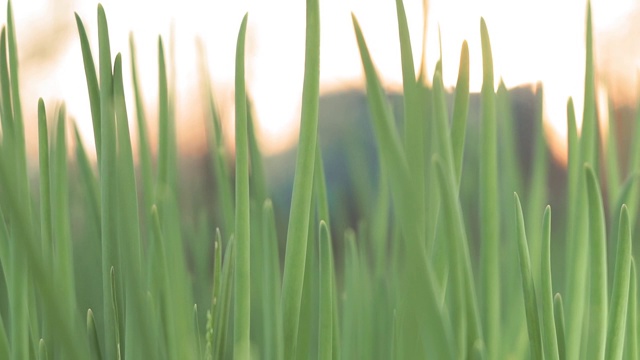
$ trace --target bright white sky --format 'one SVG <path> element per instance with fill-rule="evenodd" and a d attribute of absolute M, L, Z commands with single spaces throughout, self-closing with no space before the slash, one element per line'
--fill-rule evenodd
<path fill-rule="evenodd" d="M 154 107 L 157 96 L 157 35 L 169 38 L 171 24 L 175 26 L 178 102 L 178 113 L 185 118 L 201 117 L 202 113 L 190 113 L 195 98 L 199 99 L 195 38 L 202 38 L 207 48 L 214 86 L 223 113 L 232 119 L 233 69 L 237 31 L 243 14 L 249 11 L 247 78 L 249 90 L 253 96 L 266 151 L 274 153 L 288 146 L 297 136 L 303 69 L 304 33 L 304 0 L 256 0 L 234 1 L 191 0 L 171 1 L 133 0 L 124 1 L 105 0 L 104 4 L 110 28 L 112 53 L 123 52 L 126 70 L 125 77 L 129 79 L 128 34 L 132 30 L 137 42 L 138 62 L 148 107 Z M 586 4 L 584 0 L 539 0 L 535 1 L 485 0 L 431 0 L 428 19 L 427 62 L 430 76 L 438 56 L 438 25 L 442 33 L 445 86 L 453 86 L 456 80 L 460 47 L 464 39 L 469 42 L 471 61 L 471 91 L 478 91 L 481 85 L 480 16 L 487 21 L 492 43 L 497 83 L 501 76 L 508 87 L 539 81 L 545 82 L 545 103 L 547 116 L 560 135 L 565 136 L 566 99 L 573 95 L 577 109 L 581 109 L 584 72 L 584 28 Z M 362 72 L 350 15 L 352 10 L 359 19 L 375 62 L 386 85 L 393 88 L 401 85 L 401 71 L 395 5 L 394 0 L 321 0 L 321 80 L 323 91 L 362 84 Z M 48 102 L 65 99 L 70 114 L 78 120 L 83 132 L 90 133 L 91 125 L 81 54 L 72 11 L 78 11 L 88 29 L 94 54 L 97 50 L 96 2 L 80 0 L 69 13 L 68 21 L 73 28 L 72 40 L 66 42 L 57 63 L 48 70 L 22 69 L 24 108 L 35 108 L 37 97 L 42 96 Z M 47 0 L 14 1 L 19 40 L 33 38 L 31 31 L 47 21 Z M 596 0 L 592 3 L 596 36 L 614 27 L 634 7 L 634 0 Z M 415 59 L 418 65 L 422 44 L 422 0 L 405 0 Z M 133 115 L 133 102 L 129 101 L 129 112 Z M 87 136 L 87 143 L 91 143 L 92 136 Z"/>

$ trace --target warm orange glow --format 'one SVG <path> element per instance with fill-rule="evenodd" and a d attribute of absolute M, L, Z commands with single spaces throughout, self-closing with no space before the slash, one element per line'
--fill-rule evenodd
<path fill-rule="evenodd" d="M 247 81 L 260 125 L 261 143 L 266 154 L 282 151 L 294 143 L 297 135 L 303 71 L 304 36 L 304 2 L 295 0 L 214 2 L 201 0 L 175 1 L 132 0 L 125 2 L 106 0 L 104 4 L 109 21 L 113 56 L 121 50 L 125 66 L 126 89 L 130 89 L 128 38 L 130 30 L 135 34 L 141 80 L 150 118 L 155 112 L 157 93 L 157 35 L 162 34 L 167 44 L 172 23 L 175 29 L 175 49 L 177 112 L 184 125 L 179 131 L 202 135 L 202 112 L 193 99 L 200 98 L 195 38 L 201 38 L 207 50 L 215 94 L 230 131 L 233 120 L 233 89 L 235 42 L 239 24 L 244 12 L 249 11 Z M 566 102 L 568 97 L 573 96 L 579 125 L 581 121 L 584 74 L 584 27 L 586 2 L 582 0 L 557 1 L 549 0 L 518 2 L 506 0 L 430 0 L 429 7 L 427 45 L 427 68 L 430 74 L 439 56 L 438 26 L 442 36 L 442 52 L 445 86 L 455 86 L 461 43 L 466 39 L 469 44 L 471 60 L 471 91 L 479 91 L 482 80 L 482 68 L 479 33 L 480 16 L 486 18 L 492 42 L 497 84 L 501 77 L 508 87 L 542 81 L 545 87 L 545 114 L 562 148 L 566 148 Z M 321 69 L 322 90 L 338 89 L 345 84 L 361 83 L 362 70 L 351 21 L 352 11 L 359 19 L 376 65 L 386 85 L 398 88 L 402 78 L 394 0 L 322 0 L 321 5 L 322 18 Z M 23 60 L 22 79 L 25 113 L 34 120 L 37 97 L 43 96 L 46 101 L 65 100 L 70 114 L 77 119 L 88 145 L 92 146 L 90 113 L 82 62 L 72 11 L 78 11 L 87 26 L 95 55 L 97 51 L 96 1 L 71 2 L 60 23 L 66 35 L 57 40 L 58 53 L 50 65 L 31 65 Z M 625 34 L 616 24 L 634 24 L 639 22 L 621 21 L 633 12 L 634 0 L 622 0 L 614 3 L 594 0 L 592 4 L 597 58 L 599 49 L 608 49 L 603 40 L 614 38 L 620 43 L 628 43 L 632 33 Z M 53 2 L 38 0 L 26 2 L 14 2 L 21 56 L 26 56 L 37 33 L 46 28 Z M 405 0 L 416 67 L 420 65 L 423 19 L 422 0 Z M 639 64 L 640 50 L 612 54 L 611 50 L 602 55 L 609 67 L 619 72 L 634 75 Z M 635 85 L 630 82 L 617 86 L 611 94 L 629 93 Z M 133 95 L 128 90 L 130 115 L 133 122 Z M 195 146 L 204 142 L 201 138 L 187 142 Z"/>

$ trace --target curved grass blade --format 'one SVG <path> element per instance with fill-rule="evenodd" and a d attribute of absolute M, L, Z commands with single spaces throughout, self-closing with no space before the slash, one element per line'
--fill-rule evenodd
<path fill-rule="evenodd" d="M 123 271 L 127 276 L 127 281 L 124 281 L 127 315 L 123 320 L 125 324 L 125 343 L 129 345 L 125 347 L 125 358 L 137 358 L 147 356 L 154 357 L 156 350 L 143 326 L 148 323 L 150 314 L 146 310 L 144 293 L 140 290 L 143 288 L 144 278 L 142 273 L 143 263 L 141 238 L 139 224 L 138 198 L 133 156 L 125 98 L 122 71 L 122 60 L 119 53 L 115 59 L 113 72 L 114 76 L 114 102 L 117 126 L 118 148 L 117 175 L 119 179 L 117 186 L 121 199 L 118 204 L 119 208 L 120 222 L 119 230 L 123 240 L 120 255 Z"/>
<path fill-rule="evenodd" d="M 52 232 L 53 232 L 52 218 L 50 164 L 50 157 L 48 136 L 48 129 L 46 113 L 44 101 L 40 98 L 38 104 L 38 126 L 39 148 L 40 204 L 40 211 L 41 227 L 40 237 L 42 244 L 42 250 L 43 258 L 46 262 L 44 266 L 47 268 L 49 273 L 53 273 L 51 261 L 53 254 Z"/>
<path fill-rule="evenodd" d="M 455 174 L 458 186 L 458 188 L 461 180 L 463 160 L 465 137 L 469 104 L 469 51 L 466 39 L 462 45 L 457 83 L 455 92 L 453 117 L 451 131 L 453 157 Z"/>
<path fill-rule="evenodd" d="M 623 355 L 625 335 L 626 321 L 636 321 L 628 318 L 628 305 L 630 286 L 630 277 L 632 250 L 630 221 L 626 205 L 623 205 L 621 210 L 619 230 L 613 287 L 609 312 L 610 315 L 607 334 L 606 349 L 606 359 L 621 359 Z"/>
<path fill-rule="evenodd" d="M 425 154 L 423 150 L 425 139 L 425 122 L 421 115 L 419 94 L 416 81 L 412 49 L 407 20 L 403 3 L 403 0 L 396 0 L 396 8 L 398 25 L 401 56 L 403 80 L 403 94 L 405 126 L 405 150 L 412 180 L 415 198 L 418 203 L 417 208 L 421 217 L 425 217 L 425 186 Z"/>
<path fill-rule="evenodd" d="M 327 226 L 325 222 L 321 220 L 320 225 L 319 243 L 320 249 L 320 302 L 318 352 L 318 360 L 332 359 L 332 344 L 333 312 L 332 308 L 333 304 L 332 263 L 333 263 L 330 242 L 331 240 Z"/>
<path fill-rule="evenodd" d="M 563 304 L 562 298 L 560 294 L 556 293 L 554 297 L 554 317 L 557 337 L 558 351 L 559 359 L 564 360 L 567 358 L 566 353 L 565 328 L 565 322 Z"/>
<path fill-rule="evenodd" d="M 484 329 L 485 341 L 488 359 L 499 356 L 500 317 L 500 260 L 499 251 L 500 227 L 498 187 L 497 150 L 497 128 L 496 105 L 494 86 L 493 63 L 490 41 L 485 21 L 481 18 L 481 32 L 483 63 L 482 107 L 482 116 L 480 146 L 480 175 L 479 179 L 480 189 L 481 238 L 482 244 L 481 252 L 482 284 L 482 312 L 485 316 Z"/>
<path fill-rule="evenodd" d="M 105 357 L 111 359 L 116 358 L 117 349 L 116 336 L 116 314 L 112 312 L 112 289 L 110 275 L 110 270 L 117 262 L 117 206 L 116 145 L 115 122 L 113 111 L 113 93 L 111 55 L 107 21 L 103 6 L 99 4 L 98 9 L 99 57 L 100 91 L 101 158 L 100 169 L 101 195 L 101 215 L 102 267 L 104 326 L 105 350 Z"/>
<path fill-rule="evenodd" d="M 297 342 L 298 324 L 303 287 L 303 283 L 307 246 L 307 234 L 309 226 L 312 202 L 312 191 L 317 135 L 319 96 L 320 24 L 320 14 L 318 0 L 307 0 L 306 11 L 306 25 L 305 66 L 302 100 L 300 135 L 288 228 L 281 302 L 281 307 L 283 318 L 284 354 L 286 358 L 292 358 L 295 353 L 295 347 Z"/>
<path fill-rule="evenodd" d="M 638 359 L 638 346 L 637 341 L 638 337 L 637 304 L 637 288 L 636 269 L 634 259 L 632 256 L 630 264 L 630 272 L 628 310 L 627 317 L 624 356 L 625 359 Z"/>
<path fill-rule="evenodd" d="M 221 279 L 220 305 L 216 310 L 216 320 L 214 331 L 214 359 L 221 359 L 230 357 L 233 351 L 228 351 L 227 343 L 229 328 L 229 315 L 231 312 L 231 303 L 233 288 L 233 283 L 236 257 L 235 256 L 235 241 L 233 237 L 229 241 L 225 252 L 222 266 Z"/>
<path fill-rule="evenodd" d="M 203 354 L 201 342 L 201 335 L 199 323 L 198 313 L 198 309 L 197 304 L 194 304 L 193 311 L 193 317 L 194 331 L 197 339 L 196 342 L 197 350 L 196 348 L 197 359 L 201 359 Z"/>
<path fill-rule="evenodd" d="M 515 217 L 517 233 L 518 249 L 518 253 L 520 261 L 520 267 L 525 305 L 526 314 L 530 345 L 531 355 L 532 359 L 543 359 L 543 351 L 539 317 L 535 290 L 532 273 L 524 221 L 521 204 L 517 193 L 514 193 L 515 207 Z"/>
<path fill-rule="evenodd" d="M 95 360 L 102 360 L 102 354 L 100 349 L 99 338 L 95 321 L 93 313 L 91 309 L 88 309 L 87 314 L 86 327 L 87 325 L 87 333 L 90 350 L 92 356 L 91 358 Z"/>
<path fill-rule="evenodd" d="M 588 236 L 587 227 L 582 225 L 588 221 L 584 174 L 580 169 L 582 156 L 580 149 L 582 139 L 578 139 L 573 102 L 570 98 L 567 104 L 568 126 L 569 157 L 568 172 L 568 197 L 566 263 L 567 305 L 568 303 L 566 342 L 567 358 L 571 359 L 580 357 L 580 348 L 582 336 L 586 322 L 584 314 L 587 302 L 587 286 L 589 255 L 589 245 L 584 245 L 584 239 Z"/>
<path fill-rule="evenodd" d="M 248 137 L 247 132 L 247 109 L 244 72 L 245 64 L 245 39 L 248 14 L 245 14 L 239 32 L 236 51 L 236 67 L 235 90 L 236 118 L 235 124 L 236 154 L 236 212 L 235 216 L 236 256 L 234 311 L 234 359 L 249 359 L 250 355 L 250 220 L 249 171 Z"/>
<path fill-rule="evenodd" d="M 605 354 L 608 302 L 606 247 L 606 236 L 604 210 L 600 187 L 591 166 L 587 164 L 584 168 L 585 174 L 588 199 L 590 256 L 589 263 L 590 288 L 589 297 L 589 314 L 588 353 L 595 358 L 602 359 Z"/>
<path fill-rule="evenodd" d="M 591 164 L 597 173 L 598 167 L 599 154 L 598 147 L 599 142 L 598 127 L 598 122 L 596 116 L 595 76 L 593 35 L 592 16 L 591 4 L 589 0 L 587 3 L 586 34 L 586 54 L 585 77 L 585 87 L 582 128 L 580 142 L 581 147 L 582 163 L 586 162 Z"/>
<path fill-rule="evenodd" d="M 101 93 L 93 57 L 91 51 L 87 34 L 83 22 L 76 12 L 75 17 L 79 35 L 85 73 L 88 91 L 93 127 L 96 154 L 100 165 L 101 160 L 102 146 L 102 137 L 101 132 L 102 128 L 101 123 Z"/>
<path fill-rule="evenodd" d="M 541 277 L 542 291 L 541 295 L 542 307 L 542 325 L 544 340 L 544 349 L 545 359 L 550 360 L 559 360 L 557 337 L 556 327 L 554 317 L 552 283 L 551 260 L 551 209 L 548 205 L 544 211 L 542 232 L 541 271 Z"/>
<path fill-rule="evenodd" d="M 41 360 L 48 360 L 48 353 L 45 341 L 43 340 L 45 339 L 40 339 L 38 346 L 38 359 Z"/>

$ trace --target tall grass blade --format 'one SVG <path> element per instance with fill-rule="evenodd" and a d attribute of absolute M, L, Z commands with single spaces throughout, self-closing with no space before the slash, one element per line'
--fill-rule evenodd
<path fill-rule="evenodd" d="M 621 359 L 623 355 L 626 325 L 627 321 L 637 322 L 632 318 L 628 319 L 628 304 L 630 287 L 632 250 L 630 222 L 627 207 L 623 204 L 621 212 L 619 224 L 619 234 L 612 293 L 609 314 L 610 314 L 607 334 L 605 359 Z"/>
<path fill-rule="evenodd" d="M 465 138 L 468 112 L 469 108 L 469 50 L 467 42 L 465 40 L 462 45 L 457 83 L 456 84 L 454 103 L 453 117 L 451 129 L 452 149 L 453 153 L 454 167 L 457 183 L 460 184 L 462 173 Z"/>
<path fill-rule="evenodd" d="M 281 278 L 280 259 L 279 254 L 275 220 L 272 202 L 267 199 L 263 205 L 262 218 L 262 241 L 264 245 L 264 250 L 263 252 L 265 268 L 263 272 L 264 290 L 264 298 L 262 302 L 263 306 L 264 318 L 263 330 L 268 337 L 265 350 L 265 357 L 272 359 L 279 359 L 283 357 L 282 319 L 280 306 Z"/>
<path fill-rule="evenodd" d="M 236 107 L 235 135 L 236 143 L 236 195 L 235 200 L 236 204 L 235 225 L 236 247 L 234 313 L 234 359 L 250 359 L 250 214 L 249 179 L 249 162 L 247 124 L 247 105 L 246 101 L 244 65 L 245 59 L 245 39 L 248 14 L 245 14 L 239 32 L 236 53 L 235 101 Z"/>
<path fill-rule="evenodd" d="M 527 242 L 524 219 L 522 209 L 518 195 L 514 192 L 515 208 L 515 217 L 517 233 L 518 251 L 522 281 L 528 332 L 529 336 L 531 355 L 531 359 L 543 359 L 543 352 L 540 323 L 535 288 L 531 268 L 531 262 Z"/>
<path fill-rule="evenodd" d="M 48 360 L 48 353 L 45 341 L 43 340 L 45 339 L 40 339 L 38 346 L 38 359 L 41 360 Z"/>
<path fill-rule="evenodd" d="M 214 337 L 214 359 L 223 359 L 231 356 L 233 348 L 229 349 L 227 342 L 229 330 L 229 315 L 231 312 L 231 305 L 233 289 L 233 284 L 236 258 L 235 253 L 235 241 L 232 237 L 229 241 L 226 248 L 223 261 L 221 276 L 220 306 L 216 310 L 216 318 L 219 320 L 215 322 Z"/>
<path fill-rule="evenodd" d="M 551 207 L 547 206 L 544 213 L 542 231 L 541 272 L 541 278 L 542 290 L 541 294 L 542 308 L 542 329 L 545 358 L 549 360 L 558 360 L 559 358 L 556 327 L 554 317 L 552 283 L 551 260 Z"/>
<path fill-rule="evenodd" d="M 563 303 L 561 295 L 558 292 L 554 297 L 554 317 L 557 337 L 558 351 L 559 359 L 564 360 L 567 358 L 566 354 L 565 325 L 565 321 Z"/>
<path fill-rule="evenodd" d="M 332 263 L 332 256 L 330 244 L 331 240 L 327 226 L 325 222 L 321 220 L 320 225 L 319 245 L 320 247 L 320 302 L 318 352 L 318 360 L 332 359 L 332 346 L 333 312 L 332 308 L 333 304 Z"/>
<path fill-rule="evenodd" d="M 98 159 L 98 163 L 100 163 L 102 150 L 101 119 L 102 114 L 101 105 L 101 95 L 100 86 L 98 82 L 98 77 L 87 34 L 83 22 L 76 12 L 75 17 L 79 35 L 85 74 L 87 84 L 93 127 L 96 154 Z"/>
<path fill-rule="evenodd" d="M 87 329 L 87 334 L 90 350 L 92 356 L 91 358 L 95 360 L 102 360 L 102 353 L 100 349 L 99 338 L 96 325 L 94 316 L 92 310 L 88 308 L 87 315 L 86 325 Z"/>
<path fill-rule="evenodd" d="M 630 264 L 629 294 L 626 330 L 624 350 L 624 359 L 638 359 L 638 346 L 637 342 L 638 336 L 637 300 L 637 283 L 635 262 L 632 256 Z"/>
<path fill-rule="evenodd" d="M 605 354 L 608 302 L 607 290 L 606 235 L 603 203 L 599 184 L 595 176 L 593 169 L 589 165 L 585 165 L 585 173 L 588 199 L 590 256 L 590 272 L 589 315 L 588 352 L 591 357 L 602 359 Z"/>
<path fill-rule="evenodd" d="M 420 116 L 420 100 L 417 85 L 410 38 L 403 0 L 396 0 L 396 7 L 401 55 L 403 80 L 403 94 L 405 126 L 405 150 L 412 180 L 415 197 L 417 202 L 417 211 L 419 211 L 420 216 L 424 216 L 425 208 L 425 190 L 424 186 L 425 182 L 425 154 L 423 150 L 425 139 L 425 119 Z"/>
<path fill-rule="evenodd" d="M 499 254 L 500 240 L 500 218 L 498 208 L 499 200 L 498 195 L 497 142 L 497 128 L 496 105 L 494 86 L 493 61 L 489 36 L 485 21 L 481 18 L 481 33 L 483 61 L 482 112 L 480 147 L 480 175 L 479 179 L 480 189 L 480 225 L 482 245 L 481 249 L 482 287 L 483 291 L 481 296 L 482 312 L 485 316 L 484 327 L 485 342 L 487 350 L 487 356 L 491 358 L 499 356 L 500 312 L 500 259 Z"/>
<path fill-rule="evenodd" d="M 318 0 L 307 0 L 306 11 L 306 33 L 304 81 L 302 99 L 300 137 L 296 165 L 288 228 L 281 302 L 283 320 L 284 352 L 285 358 L 291 358 L 295 353 L 295 347 L 297 342 L 298 322 L 300 311 L 307 244 L 307 233 L 310 221 L 314 165 L 317 137 L 319 96 L 320 26 L 320 14 Z"/>

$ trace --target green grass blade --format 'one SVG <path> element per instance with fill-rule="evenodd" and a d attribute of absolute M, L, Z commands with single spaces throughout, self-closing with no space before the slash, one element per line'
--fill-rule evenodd
<path fill-rule="evenodd" d="M 604 210 L 600 187 L 591 166 L 585 165 L 584 169 L 585 173 L 588 199 L 590 256 L 589 263 L 590 263 L 589 326 L 589 336 L 588 353 L 591 357 L 602 359 L 605 353 L 607 321 L 608 299 L 606 251 L 606 236 Z"/>
<path fill-rule="evenodd" d="M 542 83 L 538 83 L 536 89 L 536 103 L 533 158 L 532 172 L 527 195 L 526 217 L 529 223 L 534 223 L 539 221 L 539 214 L 545 205 L 547 197 L 548 181 L 548 169 L 549 159 L 544 131 L 543 100 L 544 100 Z M 542 273 L 540 267 L 541 263 L 541 247 L 540 242 L 543 237 L 538 226 L 530 227 L 529 234 L 530 251 L 532 266 L 532 270 L 536 287 L 541 285 L 540 277 Z"/>
<path fill-rule="evenodd" d="M 592 14 L 590 0 L 587 5 L 586 32 L 586 55 L 585 78 L 585 87 L 582 128 L 580 146 L 581 144 L 582 163 L 586 162 L 591 164 L 596 172 L 598 171 L 599 147 L 598 123 L 596 113 L 595 78 L 594 52 L 592 18 Z"/>
<path fill-rule="evenodd" d="M 202 358 L 203 354 L 201 342 L 201 337 L 202 335 L 200 331 L 199 321 L 198 314 L 198 309 L 197 304 L 194 304 L 193 311 L 193 316 L 194 332 L 196 335 L 196 340 L 197 348 L 196 350 L 197 358 L 200 359 Z"/>
<path fill-rule="evenodd" d="M 288 227 L 281 304 L 283 319 L 283 327 L 285 358 L 292 358 L 295 353 L 295 346 L 297 342 L 298 322 L 302 294 L 308 232 L 312 202 L 313 171 L 314 167 L 317 135 L 319 97 L 320 15 L 318 0 L 307 0 L 306 21 L 305 67 L 302 100 L 300 136 L 296 165 L 290 213 Z"/>
<path fill-rule="evenodd" d="M 104 335 L 105 340 L 104 351 L 105 358 L 112 359 L 116 358 L 117 345 L 116 340 L 116 314 L 112 312 L 112 289 L 110 275 L 110 270 L 117 262 L 117 203 L 116 152 L 116 143 L 115 124 L 113 110 L 113 93 L 111 55 L 107 21 L 103 6 L 98 5 L 99 59 L 100 93 L 101 156 L 100 171 L 101 193 L 101 215 L 102 267 Z"/>
<path fill-rule="evenodd" d="M 554 297 L 554 317 L 557 337 L 558 351 L 559 359 L 564 360 L 568 357 L 566 355 L 565 326 L 565 321 L 563 305 L 562 297 L 558 292 Z"/>
<path fill-rule="evenodd" d="M 251 103 L 247 103 L 247 130 L 250 165 L 250 172 L 251 176 L 249 180 L 253 198 L 257 204 L 262 205 L 269 195 L 267 186 L 264 166 L 258 142 L 257 140 L 255 118 Z"/>
<path fill-rule="evenodd" d="M 497 148 L 497 128 L 496 105 L 494 86 L 493 63 L 491 48 L 488 32 L 484 19 L 481 19 L 481 32 L 483 63 L 482 107 L 482 115 L 480 147 L 480 175 L 479 179 L 480 189 L 481 238 L 482 244 L 481 256 L 482 280 L 482 313 L 485 314 L 484 331 L 487 356 L 491 358 L 499 356 L 500 312 L 500 258 L 499 253 L 500 225 L 498 189 Z"/>
<path fill-rule="evenodd" d="M 11 351 L 10 346 L 9 339 L 6 332 L 6 328 L 3 320 L 1 316 L 0 317 L 0 358 L 7 359 L 11 358 L 10 357 Z M 6 239 L 2 239 L 3 241 Z"/>
<path fill-rule="evenodd" d="M 229 330 L 229 315 L 231 311 L 231 303 L 233 288 L 233 284 L 235 264 L 235 240 L 231 238 L 226 248 L 222 267 L 221 278 L 221 297 L 220 305 L 217 309 L 216 314 L 216 319 L 214 333 L 214 359 L 222 359 L 232 356 L 232 347 L 230 352 L 228 349 L 227 342 Z"/>
<path fill-rule="evenodd" d="M 90 308 L 87 312 L 87 318 L 86 323 L 87 329 L 87 333 L 89 345 L 92 356 L 91 358 L 97 360 L 102 360 L 102 354 L 100 349 L 99 338 L 95 321 L 92 310 Z"/>
<path fill-rule="evenodd" d="M 556 328 L 554 317 L 552 283 L 551 260 L 551 207 L 547 206 L 544 213 L 542 231 L 541 272 L 541 278 L 542 290 L 541 294 L 542 308 L 542 325 L 544 340 L 544 348 L 545 358 L 549 360 L 559 360 L 557 337 Z"/>
<path fill-rule="evenodd" d="M 457 183 L 460 184 L 462 172 L 464 149 L 467 120 L 469 105 L 469 50 L 467 42 L 465 40 L 462 45 L 457 83 L 455 92 L 453 116 L 451 131 L 452 146 L 453 154 L 454 167 Z"/>
<path fill-rule="evenodd" d="M 518 195 L 514 192 L 515 208 L 515 219 L 517 227 L 518 254 L 520 261 L 520 267 L 525 305 L 528 332 L 529 336 L 531 355 L 532 359 L 543 359 L 543 351 L 540 324 L 537 301 L 531 268 L 531 262 L 527 242 L 524 219 L 520 202 Z"/>
<path fill-rule="evenodd" d="M 263 254 L 264 258 L 265 270 L 262 275 L 265 286 L 264 291 L 263 307 L 264 319 L 263 330 L 268 336 L 269 341 L 266 343 L 265 356 L 272 359 L 279 359 L 283 357 L 282 320 L 280 305 L 281 278 L 280 261 L 275 220 L 272 203 L 270 200 L 266 200 L 263 207 L 262 216 L 262 241 L 264 245 L 264 249 Z"/>
<path fill-rule="evenodd" d="M 406 17 L 403 0 L 396 0 L 396 7 L 401 55 L 403 82 L 403 93 L 405 128 L 405 148 L 415 196 L 417 203 L 417 210 L 422 217 L 424 217 L 425 209 L 425 154 L 423 150 L 425 139 L 425 119 L 421 118 L 420 105 L 420 101 L 416 78 L 407 19 Z"/>
<path fill-rule="evenodd" d="M 38 104 L 38 126 L 39 148 L 40 202 L 40 211 L 41 227 L 40 237 L 42 244 L 42 251 L 43 257 L 46 263 L 45 265 L 51 273 L 52 270 L 50 261 L 53 255 L 52 236 L 52 220 L 50 164 L 49 152 L 48 129 L 46 113 L 44 101 L 40 98 Z"/>
<path fill-rule="evenodd" d="M 628 305 L 630 286 L 630 276 L 632 251 L 630 222 L 627 208 L 624 204 L 621 211 L 619 230 L 613 287 L 609 312 L 610 315 L 607 334 L 606 349 L 606 359 L 621 359 L 623 355 L 626 324 L 628 320 Z"/>
<path fill-rule="evenodd" d="M 607 193 L 611 194 L 608 198 L 607 206 L 610 214 L 614 214 L 620 208 L 616 208 L 616 196 L 619 192 L 620 185 L 620 171 L 618 149 L 619 140 L 618 121 L 616 117 L 615 105 L 610 97 L 607 104 L 608 111 L 607 122 L 608 126 L 605 153 L 606 169 L 606 177 Z"/>
<path fill-rule="evenodd" d="M 235 126 L 236 152 L 236 203 L 235 226 L 236 245 L 234 313 L 234 359 L 250 359 L 250 224 L 249 169 L 248 138 L 247 131 L 247 109 L 244 74 L 245 62 L 245 39 L 248 14 L 245 14 L 239 32 L 236 51 L 236 69 L 235 92 L 236 116 Z"/>
<path fill-rule="evenodd" d="M 83 22 L 76 12 L 75 17 L 80 39 L 81 48 L 89 98 L 93 127 L 96 155 L 100 164 L 102 146 L 101 125 L 100 120 L 102 115 L 101 108 L 101 93 L 95 66 L 87 34 Z"/>
<path fill-rule="evenodd" d="M 122 261 L 122 270 L 126 275 L 128 281 L 124 281 L 127 318 L 123 319 L 126 328 L 125 337 L 126 349 L 125 358 L 134 358 L 153 355 L 155 350 L 151 340 L 144 328 L 144 324 L 149 322 L 148 313 L 144 305 L 145 299 L 142 289 L 144 278 L 142 273 L 143 265 L 142 249 L 136 180 L 125 98 L 122 71 L 122 61 L 120 53 L 114 60 L 114 100 L 118 137 L 118 148 L 117 175 L 119 179 L 117 186 L 121 199 L 118 204 L 119 208 L 120 222 L 119 230 L 122 238 L 127 240 L 122 243 L 120 254 Z"/>
<path fill-rule="evenodd" d="M 331 241 L 330 234 L 325 222 L 321 220 L 320 225 L 319 246 L 320 244 L 320 302 L 318 352 L 318 360 L 332 359 L 332 344 L 333 312 L 332 308 L 333 304 L 332 263 L 333 263 L 330 243 Z"/>
<path fill-rule="evenodd" d="M 630 272 L 628 310 L 627 316 L 625 341 L 624 358 L 627 359 L 638 359 L 638 345 L 637 341 L 638 337 L 637 298 L 637 284 L 635 263 L 632 256 L 630 264 Z"/>
<path fill-rule="evenodd" d="M 48 353 L 46 345 L 44 339 L 40 339 L 38 346 L 38 359 L 41 360 L 48 360 Z"/>

